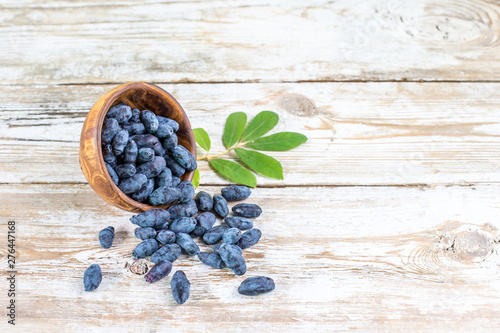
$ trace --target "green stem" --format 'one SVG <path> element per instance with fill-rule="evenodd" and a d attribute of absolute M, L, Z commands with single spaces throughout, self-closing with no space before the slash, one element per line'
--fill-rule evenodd
<path fill-rule="evenodd" d="M 197 160 L 208 160 L 208 161 L 215 158 L 228 154 L 228 153 L 236 148 L 238 148 L 243 146 L 248 142 L 241 142 L 235 146 L 228 149 L 224 152 L 219 154 L 213 155 L 208 155 L 201 157 L 197 157 Z"/>

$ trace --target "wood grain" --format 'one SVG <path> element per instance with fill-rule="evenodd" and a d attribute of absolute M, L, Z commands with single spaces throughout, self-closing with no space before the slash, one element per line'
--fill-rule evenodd
<path fill-rule="evenodd" d="M 157 86 L 141 82 L 132 82 L 117 87 L 107 92 L 101 97 L 97 101 L 88 113 L 82 128 L 79 146 L 79 161 L 82 171 L 90 186 L 95 190 L 97 194 L 113 206 L 132 212 L 142 212 L 154 208 L 151 205 L 135 201 L 120 190 L 113 182 L 107 171 L 102 154 L 101 139 L 101 130 L 105 116 L 111 106 L 124 103 L 135 109 L 151 111 L 158 115 L 175 120 L 179 125 L 179 129 L 176 133 L 178 140 L 178 144 L 184 146 L 196 157 L 196 144 L 189 120 L 179 103 L 168 93 Z M 193 180 L 194 171 L 183 174 L 180 180 Z M 155 208 L 167 208 L 171 205 L 160 205 Z"/>
<path fill-rule="evenodd" d="M 220 139 L 226 117 L 233 111 L 246 111 L 250 117 L 265 109 L 277 111 L 281 119 L 275 131 L 295 131 L 308 135 L 309 142 L 290 152 L 269 152 L 284 164 L 285 182 L 259 177 L 258 182 L 263 186 L 318 185 L 392 185 L 458 183 L 462 184 L 500 181 L 497 162 L 500 158 L 500 83 L 302 83 L 297 84 L 190 84 L 160 85 L 166 90 L 172 93 L 185 109 L 193 126 L 206 128 L 213 142 L 212 153 L 223 152 L 223 147 Z M 0 86 L 0 95 L 5 96 L 0 106 L 0 166 L 3 183 L 64 182 L 84 183 L 85 179 L 80 171 L 77 157 L 79 135 L 85 116 L 97 99 L 115 85 L 91 86 L 40 86 L 34 87 Z M 205 162 L 199 162 L 203 184 L 219 184 L 228 182 L 214 174 Z M 198 150 L 200 156 L 205 152 Z"/>
<path fill-rule="evenodd" d="M 7 221 L 16 220 L 17 268 L 17 331 L 27 332 L 201 332 L 386 331 L 498 331 L 500 327 L 500 219 L 500 81 L 500 2 L 495 0 L 348 1 L 304 0 L 190 0 L 166 1 L 96 0 L 63 1 L 5 0 L 0 3 L 0 223 L 0 267 L 7 268 Z M 134 260 L 130 253 L 137 243 L 128 213 L 106 203 L 88 185 L 78 164 L 79 135 L 88 112 L 101 95 L 123 83 L 139 80 L 158 84 L 173 95 L 185 109 L 193 127 L 204 127 L 212 138 L 213 154 L 222 151 L 221 136 L 225 119 L 231 112 L 246 111 L 250 117 L 265 109 L 278 112 L 281 120 L 275 131 L 298 131 L 308 136 L 308 143 L 288 153 L 269 153 L 283 162 L 285 181 L 258 178 L 259 186 L 248 201 L 262 205 L 264 214 L 254 222 L 264 235 L 257 245 L 245 251 L 249 272 L 243 277 L 204 266 L 195 258 L 181 257 L 173 267 L 185 271 L 192 284 L 191 297 L 182 307 L 172 301 L 168 278 L 150 286 L 141 275 L 150 267 L 146 260 Z M 236 290 L 246 276 L 270 275 L 278 286 L 273 293 L 253 298 L 240 296 Z M 100 263 L 105 277 L 99 289 L 91 293 L 83 292 L 82 273 L 92 263 Z M 215 195 L 227 182 L 200 162 L 202 189 Z M 106 251 L 99 246 L 98 231 L 111 224 L 117 229 L 113 247 Z M 6 306 L 7 272 L 0 269 L 1 307 Z M 0 321 L 0 333 L 13 331 L 5 319 Z"/>
<path fill-rule="evenodd" d="M 351 0 L 331 1 L 320 0 L 232 1 L 143 1 L 139 3 L 127 0 L 109 1 L 60 1 L 42 2 L 33 0 L 17 1 L 7 0 L 0 4 L 0 32 L 4 46 L 0 50 L 0 82 L 11 84 L 82 83 L 121 83 L 139 80 L 155 83 L 168 82 L 271 82 L 368 80 L 375 81 L 399 80 L 421 81 L 499 80 L 500 66 L 500 5 L 498 1 L 450 0 L 395 1 L 391 0 L 357 1 L 354 6 Z"/>
<path fill-rule="evenodd" d="M 131 214 L 112 207 L 99 198 L 87 185 L 1 185 L 0 190 L 0 238 L 6 239 L 6 223 L 10 218 L 17 222 L 19 329 L 32 332 L 38 327 L 45 331 L 86 329 L 100 331 L 189 331 L 268 330 L 284 332 L 314 328 L 320 332 L 345 329 L 372 330 L 493 330 L 500 327 L 500 300 L 496 295 L 500 287 L 498 279 L 499 267 L 500 206 L 496 198 L 500 197 L 500 185 L 484 185 L 471 187 L 439 186 L 433 189 L 375 187 L 256 189 L 249 200 L 262 206 L 265 213 L 254 222 L 264 234 L 259 244 L 245 251 L 249 272 L 243 277 L 236 277 L 227 270 L 215 270 L 202 265 L 196 258 L 181 257 L 174 268 L 184 270 L 192 284 L 191 298 L 180 308 L 171 297 L 168 278 L 152 285 L 146 284 L 142 277 L 131 272 L 132 259 L 130 252 L 138 242 L 133 236 L 134 227 L 128 220 Z M 235 289 L 246 276 L 270 275 L 276 281 L 277 289 L 272 293 L 255 298 L 241 297 Z M 83 292 L 82 273 L 90 263 L 100 263 L 104 273 L 103 283 L 94 293 Z M 116 227 L 116 238 L 110 251 L 100 248 L 97 236 L 99 230 L 108 225 Z M 0 248 L 0 265 L 6 266 L 6 249 Z M 210 193 L 217 193 L 221 187 L 202 187 Z M 6 327 L 6 321 L 0 321 L 0 328 Z M 5 285 L 3 272 L 0 287 Z"/>

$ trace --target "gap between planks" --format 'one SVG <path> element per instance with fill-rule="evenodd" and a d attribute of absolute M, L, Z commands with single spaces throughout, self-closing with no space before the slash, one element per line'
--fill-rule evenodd
<path fill-rule="evenodd" d="M 500 79 L 496 80 L 466 80 L 420 79 L 394 79 L 390 80 L 384 79 L 377 80 L 371 79 L 353 79 L 309 80 L 257 80 L 237 81 L 203 81 L 187 80 L 165 81 L 156 81 L 152 80 L 144 82 L 158 85 L 175 84 L 187 84 L 205 84 L 209 85 L 228 84 L 275 84 L 298 83 L 426 83 L 430 84 L 451 83 L 477 83 L 481 84 L 486 83 L 499 83 Z M 88 83 L 78 82 L 52 83 L 0 83 L 0 87 L 4 86 L 13 87 L 19 86 L 20 87 L 39 87 L 77 86 L 92 86 L 121 85 L 130 81 L 111 81 L 109 82 L 86 82 Z"/>

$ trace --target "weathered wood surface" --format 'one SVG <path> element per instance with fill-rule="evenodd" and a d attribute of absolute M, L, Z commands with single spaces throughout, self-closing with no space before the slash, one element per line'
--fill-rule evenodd
<path fill-rule="evenodd" d="M 0 331 L 44 332 L 65 331 L 120 332 L 199 331 L 273 332 L 354 330 L 371 331 L 498 331 L 500 327 L 500 222 L 499 185 L 500 132 L 500 2 L 475 0 L 367 1 L 278 0 L 274 1 L 129 1 L 68 1 L 2 0 L 0 8 L 0 241 L 0 307 L 6 306 L 6 221 L 17 221 L 17 331 L 0 319 Z M 213 139 L 214 152 L 222 150 L 220 136 L 227 114 L 241 110 L 253 115 L 266 108 L 280 113 L 281 121 L 276 130 L 300 131 L 309 137 L 309 142 L 290 153 L 270 153 L 284 163 L 285 181 L 262 178 L 250 201 L 263 206 L 265 212 L 255 223 L 263 232 L 261 243 L 246 251 L 248 276 L 268 275 L 276 279 L 276 291 L 258 298 L 241 297 L 235 290 L 244 278 L 203 266 L 196 258 L 183 257 L 174 266 L 185 271 L 192 283 L 192 298 L 183 306 L 174 305 L 169 288 L 170 278 L 150 286 L 134 272 L 143 268 L 129 255 L 136 244 L 129 213 L 113 208 L 97 196 L 86 182 L 78 164 L 78 142 L 85 115 L 98 98 L 121 83 L 140 80 L 157 84 L 173 94 L 186 110 L 194 127 L 204 127 Z M 96 261 L 104 270 L 104 281 L 96 292 L 85 293 L 82 286 L 83 270 Z M 216 194 L 227 182 L 201 163 L 202 189 Z M 111 250 L 100 249 L 96 233 L 108 224 L 117 227 L 116 240 Z M 431 83 L 367 81 L 437 81 Z"/>
<path fill-rule="evenodd" d="M 499 268 L 500 206 L 500 185 L 437 187 L 433 189 L 370 187 L 255 189 L 250 200 L 265 207 L 264 214 L 254 222 L 264 232 L 261 242 L 244 253 L 248 263 L 248 276 L 267 275 L 275 279 L 277 287 L 273 293 L 255 298 L 241 297 L 235 290 L 244 277 L 236 277 L 226 270 L 215 270 L 202 265 L 196 258 L 180 257 L 174 268 L 185 270 L 192 284 L 191 298 L 181 307 L 173 302 L 169 288 L 170 277 L 151 285 L 130 271 L 131 251 L 138 241 L 133 237 L 134 226 L 127 220 L 132 214 L 110 207 L 86 185 L 0 185 L 0 239 L 6 239 L 6 220 L 15 219 L 18 227 L 18 270 L 19 330 L 24 331 L 79 331 L 83 328 L 99 331 L 266 331 L 314 330 L 322 332 L 341 329 L 386 330 L 491 330 L 500 328 Z M 99 263 L 105 275 L 100 288 L 92 293 L 83 292 L 82 273 L 92 263 Z M 97 232 L 108 224 L 116 227 L 116 242 L 111 250 L 100 249 Z M 0 266 L 6 266 L 6 250 L 1 248 Z M 221 187 L 201 187 L 216 194 Z M 1 320 L 0 327 L 7 325 Z"/>
<path fill-rule="evenodd" d="M 500 3 L 496 1 L 464 0 L 447 1 L 427 0 L 412 1 L 396 0 L 354 1 L 296 0 L 184 1 L 166 2 L 154 0 L 146 1 L 72 1 L 4 0 L 0 5 L 0 33 L 2 44 L 0 51 L 0 82 L 11 84 L 70 83 L 121 83 L 140 79 L 149 82 L 279 82 L 287 81 L 390 80 L 498 80 L 500 69 Z"/>
<path fill-rule="evenodd" d="M 193 127 L 204 127 L 212 138 L 214 152 L 224 150 L 220 139 L 226 117 L 229 113 L 242 110 L 254 115 L 264 109 L 276 110 L 282 118 L 276 130 L 300 131 L 309 137 L 309 142 L 291 152 L 270 152 L 283 163 L 286 181 L 281 181 L 260 177 L 258 183 L 267 186 L 304 185 L 397 185 L 414 184 L 499 182 L 498 163 L 500 156 L 500 84 L 481 83 L 301 83 L 297 84 L 207 84 L 160 85 L 173 94 L 185 109 Z M 78 142 L 83 121 L 89 109 L 100 96 L 115 85 L 91 86 L 0 87 L 0 95 L 5 96 L 4 101 L 0 106 L 0 168 L 2 172 L 1 183 L 62 182 L 86 182 L 78 164 Z M 199 162 L 204 184 L 219 184 L 228 182 L 214 174 L 205 162 Z"/>

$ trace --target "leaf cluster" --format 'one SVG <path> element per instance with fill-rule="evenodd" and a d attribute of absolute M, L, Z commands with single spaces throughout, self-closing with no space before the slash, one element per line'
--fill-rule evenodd
<path fill-rule="evenodd" d="M 236 112 L 229 115 L 226 121 L 222 138 L 223 143 L 227 150 L 223 153 L 212 156 L 208 155 L 211 148 L 211 141 L 206 131 L 201 128 L 192 129 L 198 145 L 207 152 L 207 156 L 198 159 L 206 159 L 214 170 L 224 177 L 234 182 L 252 187 L 257 186 L 257 179 L 252 171 L 274 179 L 283 179 L 283 169 L 281 163 L 273 157 L 258 151 L 287 151 L 307 142 L 307 137 L 299 133 L 291 132 L 281 132 L 265 136 L 270 131 L 278 124 L 279 115 L 271 111 L 261 111 L 247 124 L 247 115 L 243 112 Z M 239 163 L 226 159 L 217 158 L 227 154 L 233 150 L 239 158 Z M 196 169 L 194 183 L 199 185 L 200 175 Z"/>

